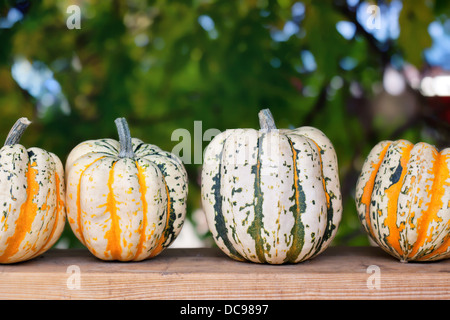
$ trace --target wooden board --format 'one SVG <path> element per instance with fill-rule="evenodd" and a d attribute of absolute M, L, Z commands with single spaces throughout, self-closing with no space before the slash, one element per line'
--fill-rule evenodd
<path fill-rule="evenodd" d="M 230 259 L 217 249 L 206 248 L 198 249 L 168 249 L 154 259 L 141 262 L 108 262 L 100 261 L 84 249 L 52 250 L 33 260 L 13 265 L 0 265 L 0 299 L 180 299 L 199 300 L 222 299 L 282 300 L 308 299 L 450 299 L 450 260 L 430 263 L 401 263 L 375 247 L 330 247 L 324 253 L 312 260 L 293 265 L 263 265 L 246 262 L 238 262 Z"/>

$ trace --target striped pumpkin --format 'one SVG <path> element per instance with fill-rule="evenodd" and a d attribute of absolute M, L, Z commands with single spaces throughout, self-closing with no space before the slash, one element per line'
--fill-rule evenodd
<path fill-rule="evenodd" d="M 402 261 L 427 261 L 444 259 L 450 257 L 450 148 L 445 149 L 440 152 L 433 146 L 426 143 L 413 144 L 405 140 L 396 141 L 382 141 L 372 149 L 363 166 L 356 188 L 356 204 L 360 221 L 371 238 L 385 251 Z"/>
<path fill-rule="evenodd" d="M 320 130 L 310 127 L 303 127 L 292 130 L 277 130 L 271 112 L 266 109 L 259 113 L 261 130 L 247 129 L 228 130 L 216 136 L 206 149 L 202 174 L 202 201 L 209 228 L 218 247 L 233 259 L 272 264 L 295 263 L 309 259 L 324 251 L 335 236 L 341 217 L 342 206 L 336 154 L 331 142 Z"/>
<path fill-rule="evenodd" d="M 77 237 L 97 258 L 104 260 L 139 261 L 156 256 L 173 242 L 179 233 L 184 222 L 186 210 L 186 200 L 188 191 L 186 171 L 181 161 L 174 155 L 164 151 L 155 145 L 147 144 L 136 138 L 131 138 L 127 123 L 123 117 L 116 120 L 120 142 L 110 139 L 89 140 L 81 143 L 70 152 L 66 164 L 67 198 L 67 212 L 69 224 Z"/>
<path fill-rule="evenodd" d="M 0 220 L 0 263 L 13 263 L 28 260 L 40 255 L 52 247 L 59 238 L 64 228 L 65 220 L 65 206 L 64 177 L 63 166 L 59 158 L 54 154 L 35 147 L 27 149 L 18 143 L 23 133 L 30 123 L 26 118 L 20 118 L 11 129 L 4 146 L 0 150 L 0 201 L 2 208 L 2 214 Z"/>

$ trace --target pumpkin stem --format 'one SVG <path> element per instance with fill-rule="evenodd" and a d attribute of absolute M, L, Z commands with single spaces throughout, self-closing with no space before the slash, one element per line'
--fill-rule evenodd
<path fill-rule="evenodd" d="M 132 160 L 135 156 L 132 145 L 132 140 L 129 128 L 127 122 L 125 118 L 117 118 L 115 121 L 119 137 L 120 146 L 119 153 L 119 158 L 132 158 Z"/>
<path fill-rule="evenodd" d="M 7 145 L 9 146 L 17 144 L 20 140 L 24 132 L 31 123 L 26 117 L 21 117 L 23 118 L 18 119 L 11 129 L 5 141 L 5 146 Z"/>
<path fill-rule="evenodd" d="M 276 130 L 277 128 L 272 114 L 269 109 L 264 109 L 259 112 L 259 120 L 261 129 L 264 130 L 270 131 L 271 130 Z"/>

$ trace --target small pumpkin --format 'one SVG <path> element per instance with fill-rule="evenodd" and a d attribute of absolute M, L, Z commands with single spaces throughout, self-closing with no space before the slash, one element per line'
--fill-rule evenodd
<path fill-rule="evenodd" d="M 274 264 L 295 263 L 315 257 L 326 249 L 335 236 L 341 218 L 342 204 L 336 154 L 331 142 L 321 130 L 311 127 L 303 127 L 292 130 L 277 129 L 269 109 L 264 109 L 259 114 L 261 130 L 247 129 L 228 130 L 216 136 L 206 148 L 202 173 L 202 201 L 209 228 L 218 247 L 234 260 Z"/>
<path fill-rule="evenodd" d="M 411 261 L 428 261 L 445 259 L 450 257 L 450 147 L 439 152 L 434 146 L 422 142 L 415 144 L 405 140 L 379 142 L 370 152 L 364 164 L 356 186 L 356 203 L 359 219 L 370 237 L 384 250 L 393 256 L 404 262 Z"/>
<path fill-rule="evenodd" d="M 43 149 L 34 147 L 27 149 L 19 143 L 20 138 L 31 122 L 26 118 L 19 118 L 10 131 L 4 145 L 0 150 L 0 200 L 2 211 L 0 222 L 0 263 L 12 263 L 24 261 L 37 257 L 53 246 L 59 238 L 64 228 L 65 220 L 65 194 L 63 165 L 56 155 Z"/>
<path fill-rule="evenodd" d="M 181 160 L 174 155 L 155 146 L 131 137 L 125 118 L 118 118 L 115 122 L 118 130 L 119 142 L 113 139 L 90 140 L 80 143 L 70 152 L 66 163 L 67 197 L 67 212 L 69 224 L 77 237 L 97 258 L 104 260 L 139 261 L 156 256 L 172 243 L 179 233 L 184 222 L 186 210 L 186 200 L 188 191 L 187 174 Z"/>

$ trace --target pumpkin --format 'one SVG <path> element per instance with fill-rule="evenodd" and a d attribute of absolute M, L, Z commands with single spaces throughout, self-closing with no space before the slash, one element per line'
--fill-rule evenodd
<path fill-rule="evenodd" d="M 450 148 L 445 149 L 440 152 L 433 146 L 423 142 L 415 144 L 405 140 L 381 141 L 372 149 L 364 163 L 356 187 L 356 203 L 359 219 L 370 237 L 384 250 L 401 261 L 429 261 L 450 258 Z"/>
<path fill-rule="evenodd" d="M 98 258 L 104 260 L 139 261 L 156 256 L 172 243 L 179 233 L 184 222 L 186 210 L 186 199 L 188 191 L 187 174 L 181 160 L 174 155 L 155 146 L 131 137 L 125 118 L 118 118 L 115 122 L 118 130 L 119 140 L 109 139 L 90 140 L 80 143 L 69 153 L 66 163 L 67 199 L 67 214 L 69 223 L 77 238 Z"/>
<path fill-rule="evenodd" d="M 342 204 L 336 154 L 333 145 L 323 132 L 313 127 L 301 127 L 293 130 L 277 129 L 269 109 L 264 109 L 259 114 L 261 130 L 249 129 L 240 129 L 226 130 L 215 137 L 206 148 L 202 173 L 201 188 L 202 202 L 209 228 L 218 247 L 230 257 L 236 260 L 275 264 L 296 263 L 312 258 L 323 252 L 334 238 L 341 218 Z"/>
<path fill-rule="evenodd" d="M 58 157 L 53 153 L 34 147 L 27 149 L 19 143 L 20 138 L 31 122 L 25 118 L 20 118 L 14 125 L 8 135 L 4 145 L 0 150 L 0 200 L 2 212 L 0 220 L 0 263 L 16 263 L 34 258 L 45 252 L 54 245 L 59 238 L 64 228 L 65 222 L 65 194 L 63 165 Z"/>

